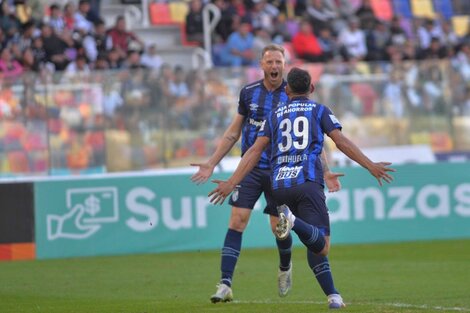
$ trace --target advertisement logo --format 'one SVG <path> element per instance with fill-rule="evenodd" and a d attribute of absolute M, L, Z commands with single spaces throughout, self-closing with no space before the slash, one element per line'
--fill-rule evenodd
<path fill-rule="evenodd" d="M 99 187 L 95 188 L 81 188 L 67 189 L 66 194 L 66 211 L 64 215 L 47 214 L 47 238 L 51 241 L 59 238 L 76 239 L 78 240 L 88 238 L 99 230 L 104 223 L 113 223 L 118 222 L 119 218 L 118 193 L 116 187 Z"/>

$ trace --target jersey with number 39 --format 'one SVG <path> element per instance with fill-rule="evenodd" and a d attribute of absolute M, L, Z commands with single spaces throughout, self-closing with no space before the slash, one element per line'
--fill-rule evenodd
<path fill-rule="evenodd" d="M 266 121 L 259 131 L 258 136 L 266 136 L 270 138 L 271 157 L 270 161 L 273 189 L 286 188 L 301 184 L 308 180 L 317 182 L 323 184 L 323 173 L 320 156 L 323 147 L 324 135 L 335 129 L 341 130 L 342 126 L 333 114 L 330 109 L 305 97 L 293 99 L 286 104 L 272 110 Z"/>

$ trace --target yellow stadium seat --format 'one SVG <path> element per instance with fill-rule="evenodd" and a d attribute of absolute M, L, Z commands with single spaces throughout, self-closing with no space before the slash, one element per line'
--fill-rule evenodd
<path fill-rule="evenodd" d="M 187 14 L 188 14 L 189 9 L 188 4 L 187 2 L 170 2 L 169 4 L 170 16 L 172 21 L 174 22 L 181 23 L 185 23 Z"/>
<path fill-rule="evenodd" d="M 452 20 L 452 25 L 455 32 L 459 37 L 466 35 L 468 31 L 469 20 L 469 16 L 463 15 L 465 16 L 453 16 L 451 22 Z"/>
<path fill-rule="evenodd" d="M 415 17 L 428 18 L 435 18 L 435 13 L 432 1 L 430 0 L 411 0 L 411 8 L 412 12 Z"/>

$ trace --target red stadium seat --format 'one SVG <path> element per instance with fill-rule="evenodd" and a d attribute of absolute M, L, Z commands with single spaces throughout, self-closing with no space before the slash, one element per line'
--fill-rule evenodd
<path fill-rule="evenodd" d="M 156 2 L 155 3 L 151 3 L 149 6 L 149 14 L 151 23 L 155 25 L 168 24 L 172 24 L 173 22 L 171 16 L 170 9 L 168 5 L 169 4 Z"/>
<path fill-rule="evenodd" d="M 391 1 L 389 0 L 372 0 L 371 3 L 372 8 L 374 12 L 375 17 L 379 19 L 380 20 L 386 21 L 390 21 L 392 18 L 394 14 Z"/>

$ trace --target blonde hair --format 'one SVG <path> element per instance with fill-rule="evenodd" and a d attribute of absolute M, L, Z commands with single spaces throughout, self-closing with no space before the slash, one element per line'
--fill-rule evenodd
<path fill-rule="evenodd" d="M 261 58 L 263 58 L 266 52 L 269 51 L 280 51 L 284 58 L 285 56 L 285 50 L 282 46 L 275 44 L 270 44 L 266 46 L 262 49 Z"/>

